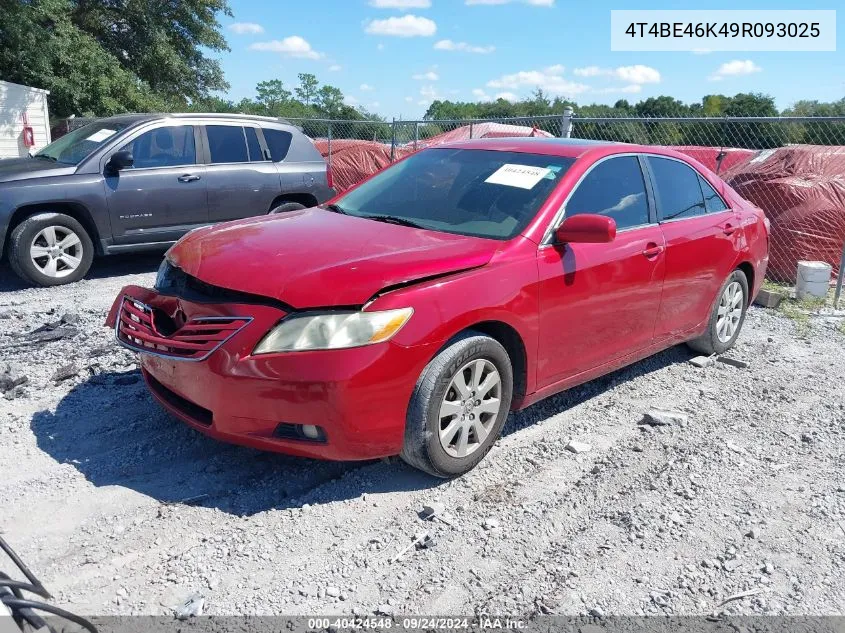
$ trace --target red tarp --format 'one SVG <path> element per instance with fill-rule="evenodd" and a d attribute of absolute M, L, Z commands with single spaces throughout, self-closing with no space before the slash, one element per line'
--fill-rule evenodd
<path fill-rule="evenodd" d="M 815 260 L 827 262 L 838 272 L 845 235 L 845 146 L 794 145 L 782 148 L 757 152 L 755 156 L 720 174 L 741 195 L 764 210 L 771 223 L 770 261 L 768 277 L 778 281 L 795 282 L 798 260 Z"/>
<path fill-rule="evenodd" d="M 491 122 L 483 122 L 471 125 L 466 125 L 440 134 L 418 142 L 417 147 L 419 148 L 451 142 L 474 139 L 487 138 L 530 137 L 554 137 L 550 133 L 535 127 L 524 126 Z"/>
<path fill-rule="evenodd" d="M 373 174 L 391 164 L 391 150 L 390 145 L 371 141 L 342 139 L 331 141 L 331 164 L 334 187 L 339 194 Z M 318 139 L 313 141 L 318 150 L 328 162 L 329 141 L 325 139 Z M 413 151 L 407 148 L 396 147 L 394 154 L 395 160 L 402 158 Z"/>

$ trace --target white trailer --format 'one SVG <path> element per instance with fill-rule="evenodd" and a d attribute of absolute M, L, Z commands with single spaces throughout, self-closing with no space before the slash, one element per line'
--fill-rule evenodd
<path fill-rule="evenodd" d="M 51 142 L 50 128 L 47 98 L 49 91 L 4 81 L 0 81 L 0 158 L 24 157 L 30 152 L 36 152 Z M 31 127 L 34 146 L 27 146 L 25 127 Z"/>

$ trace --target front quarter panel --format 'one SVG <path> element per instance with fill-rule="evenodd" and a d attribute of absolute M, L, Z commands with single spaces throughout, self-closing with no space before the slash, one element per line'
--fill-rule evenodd
<path fill-rule="evenodd" d="M 378 298 L 365 308 L 370 311 L 407 307 L 414 308 L 414 315 L 391 341 L 407 347 L 435 343 L 431 348 L 433 357 L 443 344 L 460 332 L 484 322 L 495 321 L 507 324 L 519 334 L 525 348 L 528 371 L 526 393 L 534 391 L 535 376 L 532 369 L 535 364 L 538 334 L 538 304 L 536 244 L 523 238 L 519 245 L 507 254 L 500 252 L 488 265 L 390 292 Z"/>

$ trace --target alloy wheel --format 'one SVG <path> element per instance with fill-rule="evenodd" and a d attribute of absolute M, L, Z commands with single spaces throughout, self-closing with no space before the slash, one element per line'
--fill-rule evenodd
<path fill-rule="evenodd" d="M 452 378 L 444 396 L 439 412 L 439 436 L 441 445 L 445 452 L 452 457 L 463 458 L 475 452 L 485 441 L 495 423 L 501 407 L 502 384 L 500 374 L 493 363 L 485 359 L 476 359 L 464 365 Z"/>
<path fill-rule="evenodd" d="M 738 328 L 741 320 L 744 304 L 744 295 L 742 287 L 739 282 L 733 281 L 723 290 L 718 309 L 716 328 L 716 332 L 717 336 L 722 343 L 727 343 L 732 339 Z"/>
<path fill-rule="evenodd" d="M 83 256 L 83 247 L 80 237 L 72 230 L 63 226 L 47 226 L 37 233 L 31 243 L 29 252 L 31 260 L 38 271 L 50 278 L 62 278 L 70 275 L 81 265 Z"/>

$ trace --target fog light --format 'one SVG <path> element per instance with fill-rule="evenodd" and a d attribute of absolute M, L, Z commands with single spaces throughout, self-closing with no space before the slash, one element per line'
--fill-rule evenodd
<path fill-rule="evenodd" d="M 321 439 L 321 434 L 320 430 L 317 426 L 313 425 L 301 425 L 302 434 L 309 439 L 316 440 Z"/>

